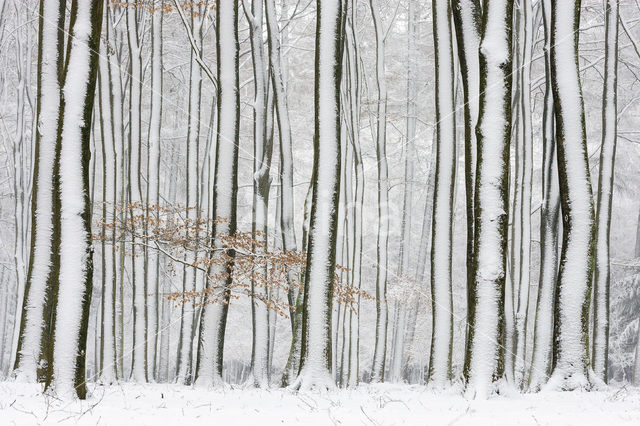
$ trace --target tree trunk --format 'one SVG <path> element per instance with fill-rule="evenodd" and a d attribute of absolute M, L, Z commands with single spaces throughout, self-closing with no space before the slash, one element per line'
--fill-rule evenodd
<path fill-rule="evenodd" d="M 569 0 L 552 4 L 551 60 L 552 84 L 554 94 L 560 192 L 563 220 L 563 240 L 558 284 L 556 288 L 556 301 L 554 322 L 553 371 L 546 388 L 567 390 L 590 388 L 588 342 L 589 311 L 595 244 L 594 212 L 587 151 L 584 109 L 581 90 L 577 48 L 581 0 Z"/>
<path fill-rule="evenodd" d="M 379 13 L 379 6 L 376 0 L 370 0 L 370 5 L 376 37 L 376 80 L 378 91 L 376 118 L 377 122 L 376 141 L 376 154 L 378 174 L 377 190 L 378 214 L 376 296 L 376 321 L 375 344 L 371 377 L 372 383 L 384 381 L 387 340 L 388 310 L 386 295 L 387 284 L 389 217 L 388 184 L 388 168 L 386 154 L 386 124 L 387 90 L 385 72 L 385 37 Z"/>
<path fill-rule="evenodd" d="M 455 182 L 456 148 L 455 135 L 453 45 L 451 26 L 451 8 L 448 0 L 433 0 L 434 26 L 436 93 L 436 138 L 437 150 L 433 212 L 431 258 L 432 329 L 431 350 L 429 372 L 429 381 L 435 386 L 440 387 L 450 380 L 453 337 L 452 256 L 453 205 Z"/>
<path fill-rule="evenodd" d="M 218 3 L 216 18 L 217 73 L 218 77 L 218 128 L 217 133 L 215 179 L 213 193 L 213 217 L 224 221 L 215 220 L 212 231 L 212 246 L 222 248 L 221 238 L 236 234 L 237 188 L 237 177 L 240 105 L 239 98 L 238 0 L 231 0 Z M 235 254 L 233 250 L 227 250 L 227 260 L 211 265 L 208 272 L 207 290 L 201 318 L 199 345 L 196 372 L 196 384 L 210 386 L 222 383 L 223 352 L 227 313 L 232 281 L 231 272 Z"/>
<path fill-rule="evenodd" d="M 478 148 L 474 207 L 475 211 L 474 252 L 478 254 L 474 260 L 474 298 L 471 303 L 475 305 L 473 322 L 469 330 L 470 350 L 466 392 L 469 397 L 486 398 L 490 393 L 493 379 L 502 377 L 504 370 L 504 353 L 502 347 L 504 335 L 504 313 L 508 212 L 509 144 L 511 133 L 511 48 L 513 3 L 490 0 L 485 3 L 480 50 L 480 88 L 479 117 L 476 132 Z"/>
<path fill-rule="evenodd" d="M 38 60 L 38 103 L 36 137 L 34 157 L 32 210 L 31 211 L 33 227 L 29 271 L 22 314 L 20 337 L 16 362 L 18 380 L 34 382 L 38 377 L 38 364 L 42 354 L 43 330 L 47 320 L 44 315 L 46 297 L 53 278 L 51 274 L 53 216 L 52 212 L 53 192 L 53 168 L 56 151 L 56 142 L 58 134 L 63 55 L 62 33 L 58 28 L 63 26 L 65 13 L 64 3 L 57 0 L 41 0 L 40 5 Z"/>
<path fill-rule="evenodd" d="M 608 379 L 607 374 L 609 335 L 610 275 L 610 242 L 611 216 L 615 159 L 617 136 L 617 75 L 618 53 L 618 16 L 619 4 L 618 0 L 608 0 L 606 6 L 605 79 L 603 91 L 603 112 L 602 143 L 600 157 L 600 167 L 598 189 L 598 200 L 596 217 L 597 227 L 597 237 L 594 288 L 594 295 L 593 362 L 593 368 L 595 375 L 606 383 Z"/>
<path fill-rule="evenodd" d="M 311 211 L 305 280 L 302 332 L 301 362 L 299 375 L 292 387 L 300 390 L 336 388 L 332 371 L 331 318 L 336 249 L 337 219 L 340 180 L 340 91 L 342 48 L 342 0 L 317 0 L 316 52 L 315 71 L 315 121 L 312 207 Z"/>
<path fill-rule="evenodd" d="M 543 111 L 543 159 L 542 194 L 540 240 L 541 249 L 539 286 L 536 313 L 534 324 L 534 340 L 531 371 L 529 382 L 529 389 L 538 390 L 547 380 L 551 370 L 554 298 L 558 269 L 558 243 L 560 206 L 555 132 L 554 103 L 551 82 L 551 60 L 550 56 L 551 40 L 551 0 L 543 0 L 542 4 L 545 35 L 545 93 Z"/>

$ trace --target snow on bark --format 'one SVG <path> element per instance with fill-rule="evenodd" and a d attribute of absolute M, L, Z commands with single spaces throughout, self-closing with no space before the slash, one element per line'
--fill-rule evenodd
<path fill-rule="evenodd" d="M 451 8 L 448 0 L 433 0 L 433 17 L 436 66 L 435 72 L 436 78 L 436 138 L 437 150 L 432 230 L 431 265 L 432 319 L 431 353 L 429 371 L 429 380 L 434 386 L 442 387 L 450 380 L 453 337 L 452 263 L 453 196 L 454 192 L 456 152 L 454 89 L 453 44 L 451 25 Z"/>
<path fill-rule="evenodd" d="M 52 211 L 53 185 L 52 176 L 58 128 L 60 101 L 60 78 L 59 57 L 61 38 L 58 28 L 63 17 L 60 0 L 43 0 L 41 4 L 40 47 L 39 61 L 41 65 L 39 75 L 39 108 L 37 121 L 36 164 L 37 172 L 33 200 L 33 241 L 30 272 L 27 285 L 24 326 L 21 336 L 20 352 L 18 362 L 17 380 L 33 382 L 37 379 L 37 371 L 41 353 L 41 344 L 44 321 L 44 306 L 51 265 Z"/>
<path fill-rule="evenodd" d="M 550 60 L 551 34 L 551 0 L 543 0 L 542 5 L 545 36 L 545 93 L 543 111 L 543 171 L 540 240 L 541 250 L 539 287 L 535 319 L 534 339 L 531 370 L 529 380 L 529 389 L 537 390 L 547 381 L 551 368 L 553 327 L 553 316 L 554 298 L 558 268 L 558 245 L 560 205 L 555 132 L 554 103 L 551 82 L 551 64 Z"/>
<path fill-rule="evenodd" d="M 315 123 L 313 175 L 314 179 L 305 280 L 301 362 L 299 375 L 292 387 L 300 390 L 336 388 L 332 371 L 331 332 L 332 295 L 335 266 L 340 163 L 340 89 L 342 45 L 342 0 L 317 0 L 316 52 L 315 75 Z"/>
<path fill-rule="evenodd" d="M 89 303 L 92 287 L 92 259 L 90 207 L 88 201 L 89 134 L 97 68 L 97 53 L 102 16 L 102 3 L 79 1 L 73 4 L 77 7 L 68 60 L 68 68 L 63 90 L 64 110 L 62 121 L 60 164 L 60 257 L 59 290 L 56 309 L 53 357 L 53 386 L 60 397 L 84 397 L 84 353 L 86 349 L 86 331 Z"/>
<path fill-rule="evenodd" d="M 464 371 L 465 378 L 468 374 L 469 350 L 469 328 L 473 327 L 474 309 L 474 263 L 473 243 L 474 233 L 474 193 L 477 152 L 477 141 L 475 133 L 475 128 L 478 120 L 480 75 L 479 62 L 480 28 L 482 11 L 479 0 L 453 0 L 452 9 L 455 25 L 457 41 L 457 48 L 463 85 L 464 96 L 465 152 L 465 176 L 467 228 L 467 327 L 466 331 Z"/>
<path fill-rule="evenodd" d="M 386 296 L 387 286 L 389 215 L 389 205 L 388 168 L 386 154 L 387 95 L 387 90 L 385 72 L 385 38 L 377 0 L 370 0 L 370 5 L 376 37 L 376 80 L 378 91 L 376 118 L 377 122 L 376 141 L 376 157 L 378 169 L 377 191 L 378 215 L 376 295 L 376 321 L 375 344 L 371 377 L 371 382 L 379 382 L 384 380 L 387 343 L 388 309 Z"/>
<path fill-rule="evenodd" d="M 607 373 L 609 334 L 610 255 L 610 242 L 611 216 L 615 159 L 617 136 L 617 76 L 618 54 L 618 14 L 619 4 L 618 0 L 608 0 L 606 4 L 605 80 L 603 89 L 602 134 L 602 143 L 600 157 L 600 168 L 598 186 L 598 199 L 596 219 L 597 223 L 597 237 L 594 288 L 594 297 L 593 360 L 593 369 L 597 377 L 606 382 L 608 378 Z"/>
<path fill-rule="evenodd" d="M 216 161 L 213 200 L 213 217 L 225 219 L 213 226 L 213 246 L 221 247 L 220 238 L 226 235 L 232 235 L 236 232 L 237 178 L 238 147 L 239 139 L 239 85 L 238 0 L 231 0 L 218 3 L 216 19 L 217 37 L 216 36 L 218 79 L 218 123 L 216 151 Z M 196 384 L 202 386 L 212 386 L 222 383 L 222 368 L 224 339 L 231 281 L 230 270 L 231 264 L 213 264 L 209 269 L 207 287 L 207 299 L 202 311 L 198 354 L 196 370 Z M 230 251 L 229 256 L 235 255 Z"/>
<path fill-rule="evenodd" d="M 558 285 L 556 291 L 554 329 L 553 371 L 545 389 L 583 389 L 591 387 L 589 378 L 588 329 L 589 309 L 595 240 L 593 201 L 587 153 L 584 110 L 580 80 L 577 48 L 580 5 L 580 0 L 569 0 L 552 3 L 551 62 L 553 92 L 554 92 L 560 190 L 563 219 L 563 238 Z"/>
<path fill-rule="evenodd" d="M 508 196 L 509 142 L 511 130 L 511 48 L 513 3 L 507 0 L 489 0 L 485 4 L 482 39 L 480 49 L 480 83 L 479 120 L 476 129 L 478 144 L 478 160 L 475 191 L 475 207 L 477 214 L 475 220 L 474 252 L 477 253 L 475 273 L 475 308 L 474 327 L 469 330 L 471 351 L 469 363 L 469 372 L 466 392 L 468 397 L 485 398 L 490 394 L 493 379 L 503 376 L 503 355 L 501 348 L 504 312 L 504 292 L 506 272 L 506 251 L 508 216 Z"/>

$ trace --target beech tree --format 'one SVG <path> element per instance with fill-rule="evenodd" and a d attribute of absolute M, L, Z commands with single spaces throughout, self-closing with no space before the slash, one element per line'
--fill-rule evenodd
<path fill-rule="evenodd" d="M 587 150 L 584 110 L 580 80 L 577 48 L 581 0 L 552 2 L 551 15 L 551 77 L 555 106 L 556 131 L 560 193 L 563 222 L 563 236 L 558 283 L 556 289 L 554 323 L 553 366 L 551 376 L 546 386 L 550 389 L 566 389 L 589 388 L 591 384 L 589 373 L 588 333 L 590 300 L 595 244 L 595 234 L 593 200 Z"/>
<path fill-rule="evenodd" d="M 305 274 L 301 358 L 299 374 L 292 388 L 304 390 L 313 388 L 330 389 L 335 387 L 332 366 L 331 322 L 334 271 L 335 267 L 338 202 L 340 182 L 340 88 L 342 65 L 342 0 L 317 0 L 316 24 L 315 107 L 313 185 L 306 270 Z"/>

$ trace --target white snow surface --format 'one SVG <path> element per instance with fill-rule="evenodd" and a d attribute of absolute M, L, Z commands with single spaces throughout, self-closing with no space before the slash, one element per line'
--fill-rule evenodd
<path fill-rule="evenodd" d="M 435 393 L 421 386 L 379 384 L 364 386 L 351 390 L 339 390 L 327 392 L 293 392 L 285 389 L 223 388 L 208 391 L 174 384 L 127 384 L 108 386 L 89 385 L 90 395 L 86 401 L 64 401 L 49 395 L 43 395 L 40 385 L 11 382 L 0 382 L 0 409 L 3 425 L 59 424 L 63 425 L 132 424 L 140 425 L 257 424 L 263 425 L 286 424 L 322 425 L 341 424 L 374 424 L 387 425 L 402 424 L 519 425 L 560 424 L 585 425 L 600 424 L 617 425 L 636 424 L 640 414 L 640 390 L 635 388 L 614 388 L 600 392 L 546 392 L 495 397 L 482 401 L 469 401 L 452 389 L 444 393 Z"/>

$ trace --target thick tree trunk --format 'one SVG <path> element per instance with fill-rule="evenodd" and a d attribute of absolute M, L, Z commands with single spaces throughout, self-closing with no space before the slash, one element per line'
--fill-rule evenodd
<path fill-rule="evenodd" d="M 86 395 L 85 373 L 86 342 L 90 301 L 92 290 L 93 250 L 91 240 L 91 224 L 89 194 L 90 135 L 98 62 L 99 39 L 103 18 L 102 11 L 103 3 L 77 1 L 72 2 L 70 24 L 74 43 L 70 46 L 63 95 L 63 109 L 60 134 L 61 146 L 58 169 L 60 184 L 59 188 L 60 210 L 59 275 L 54 283 L 56 290 L 53 347 L 53 371 L 46 384 L 50 385 L 53 379 L 53 386 L 58 395 L 65 397 L 74 396 L 84 399 Z"/>
<path fill-rule="evenodd" d="M 478 148 L 475 194 L 475 206 L 474 253 L 479 254 L 474 258 L 475 287 L 473 327 L 469 328 L 470 356 L 467 377 L 467 396 L 485 399 L 490 393 L 493 379 L 502 377 L 504 370 L 504 353 L 502 347 L 504 335 L 504 314 L 508 213 L 509 144 L 511 132 L 511 48 L 513 3 L 500 0 L 488 0 L 485 5 L 480 52 L 480 86 L 479 119 L 476 129 Z"/>
<path fill-rule="evenodd" d="M 552 84 L 554 94 L 559 177 L 563 224 L 563 239 L 558 284 L 556 288 L 553 349 L 553 372 L 545 388 L 567 390 L 589 388 L 591 384 L 589 373 L 588 333 L 590 300 L 595 244 L 595 235 L 593 201 L 586 142 L 585 120 L 578 61 L 578 34 L 581 0 L 568 0 L 552 4 L 551 58 Z"/>
<path fill-rule="evenodd" d="M 31 214 L 33 224 L 30 263 L 21 323 L 20 340 L 18 346 L 18 356 L 16 360 L 17 378 L 22 381 L 35 381 L 38 377 L 38 364 L 42 354 L 43 330 L 47 320 L 44 315 L 46 298 L 52 277 L 51 273 L 53 216 L 52 212 L 53 194 L 53 170 L 58 132 L 63 55 L 62 33 L 58 28 L 63 25 L 65 12 L 64 3 L 57 0 L 41 0 L 39 26 L 40 35 L 38 51 L 38 103 L 36 135 L 33 177 L 34 183 Z"/>
<path fill-rule="evenodd" d="M 315 128 L 314 143 L 313 190 L 305 280 L 300 373 L 292 387 L 300 390 L 336 388 L 332 371 L 331 318 L 336 249 L 337 218 L 340 178 L 340 90 L 342 47 L 342 0 L 317 0 L 316 52 L 315 73 Z"/>
<path fill-rule="evenodd" d="M 216 34 L 218 87 L 218 128 L 217 133 L 215 179 L 213 193 L 213 217 L 223 219 L 215 222 L 212 231 L 212 245 L 218 248 L 222 246 L 221 237 L 234 235 L 236 231 L 237 193 L 237 176 L 240 108 L 239 91 L 238 0 L 217 3 Z M 231 272 L 235 253 L 230 249 L 224 262 L 212 264 L 208 271 L 207 290 L 201 319 L 199 345 L 196 370 L 196 384 L 210 386 L 222 383 L 223 352 L 227 313 L 232 281 Z"/>

